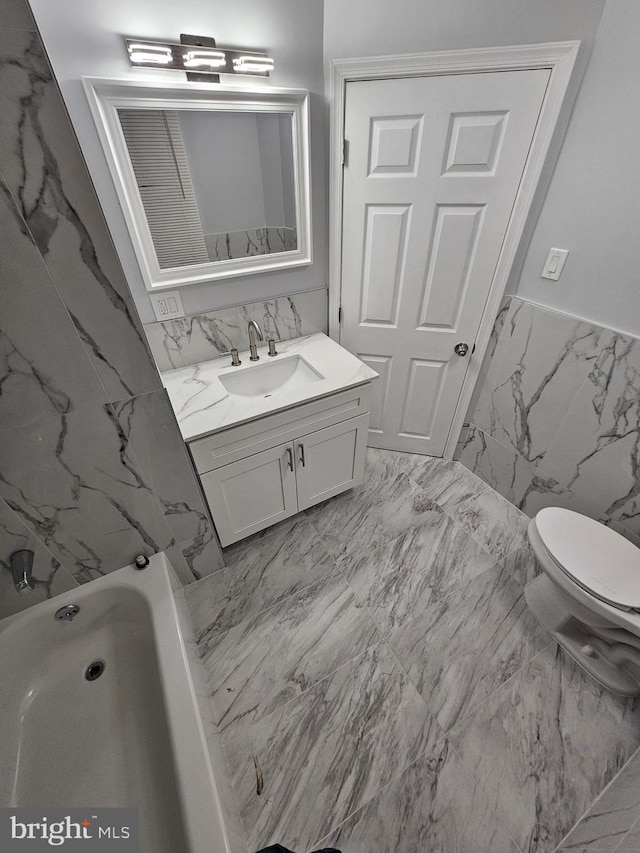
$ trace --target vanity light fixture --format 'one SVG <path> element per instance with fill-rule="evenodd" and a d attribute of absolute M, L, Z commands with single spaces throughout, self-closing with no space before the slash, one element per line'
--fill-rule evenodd
<path fill-rule="evenodd" d="M 272 71 L 274 67 L 274 62 L 272 58 L 266 56 L 248 55 L 242 55 L 233 59 L 233 65 L 236 73 L 252 74 L 268 72 Z"/>
<path fill-rule="evenodd" d="M 185 68 L 196 68 L 204 70 L 211 68 L 219 69 L 227 64 L 226 56 L 224 52 L 219 50 L 201 49 L 199 50 L 192 50 L 183 54 L 183 59 Z"/>
<path fill-rule="evenodd" d="M 274 60 L 264 53 L 244 50 L 208 47 L 202 44 L 154 42 L 125 38 L 130 64 L 135 67 L 160 67 L 164 69 L 190 72 L 195 70 L 200 74 L 237 74 L 267 77 L 274 68 Z M 215 45 L 214 41 L 210 38 L 209 43 Z"/>
<path fill-rule="evenodd" d="M 166 46 L 147 43 L 138 43 L 128 42 L 127 45 L 131 64 L 160 65 L 166 65 L 172 62 L 172 51 Z"/>

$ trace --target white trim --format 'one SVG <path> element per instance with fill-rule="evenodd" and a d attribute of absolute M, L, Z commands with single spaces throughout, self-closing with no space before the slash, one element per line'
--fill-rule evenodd
<path fill-rule="evenodd" d="M 157 80 L 149 81 L 83 77 L 83 84 L 146 288 L 150 291 L 238 276 L 308 265 L 312 263 L 311 192 L 309 150 L 309 92 L 300 89 L 232 87 L 205 83 L 169 83 Z M 289 113 L 292 120 L 294 175 L 296 191 L 297 250 L 170 268 L 160 268 L 117 112 L 119 107 Z"/>
<path fill-rule="evenodd" d="M 507 283 L 534 196 L 540 180 L 554 133 L 561 115 L 567 115 L 571 105 L 568 89 L 580 45 L 578 41 L 401 55 L 332 60 L 330 66 L 331 121 L 330 126 L 329 328 L 331 337 L 339 341 L 338 309 L 341 291 L 342 179 L 341 153 L 344 128 L 346 82 L 403 77 L 549 68 L 551 72 L 535 133 L 476 338 L 474 355 L 469 364 L 444 451 L 445 458 L 452 458 L 488 343 L 496 314 Z"/>

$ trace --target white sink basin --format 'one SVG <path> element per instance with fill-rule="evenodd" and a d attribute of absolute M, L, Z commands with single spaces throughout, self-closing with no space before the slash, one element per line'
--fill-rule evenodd
<path fill-rule="evenodd" d="M 267 397 L 273 394 L 284 390 L 289 391 L 305 387 L 310 383 L 319 381 L 326 378 L 312 367 L 299 354 L 287 357 L 276 357 L 275 360 L 240 369 L 236 372 L 232 371 L 219 375 L 220 382 L 229 393 L 244 397 Z"/>

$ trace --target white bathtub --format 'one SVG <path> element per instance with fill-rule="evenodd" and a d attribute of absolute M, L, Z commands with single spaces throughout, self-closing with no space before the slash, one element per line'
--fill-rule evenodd
<path fill-rule="evenodd" d="M 0 622 L 0 806 L 75 807 L 125 806 L 139 808 L 141 853 L 226 853 L 231 850 L 216 782 L 212 772 L 172 592 L 168 565 L 163 554 L 154 556 L 149 567 L 140 572 L 129 566 Z M 57 609 L 72 602 L 81 608 L 71 623 L 54 619 Z M 99 659 L 105 663 L 104 672 L 93 682 L 84 678 L 88 666 Z"/>

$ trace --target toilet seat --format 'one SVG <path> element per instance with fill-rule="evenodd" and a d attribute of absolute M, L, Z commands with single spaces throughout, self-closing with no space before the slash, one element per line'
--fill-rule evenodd
<path fill-rule="evenodd" d="M 538 511 L 535 521 L 537 531 L 546 551 L 560 569 L 585 590 L 595 597 L 618 609 L 640 611 L 640 550 L 618 533 L 586 516 L 570 510 L 556 507 L 549 507 Z"/>

